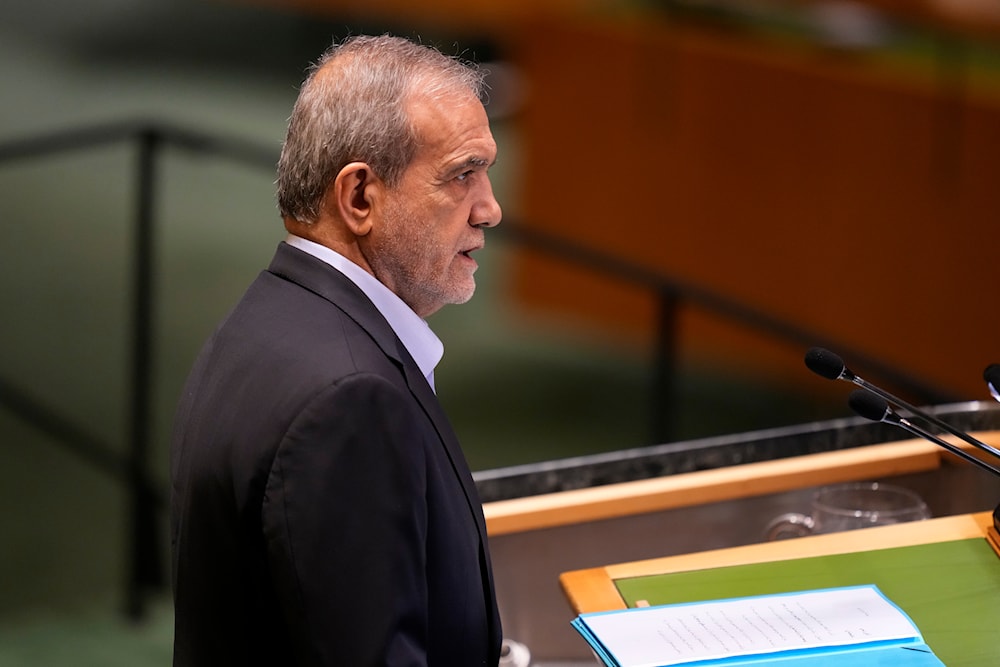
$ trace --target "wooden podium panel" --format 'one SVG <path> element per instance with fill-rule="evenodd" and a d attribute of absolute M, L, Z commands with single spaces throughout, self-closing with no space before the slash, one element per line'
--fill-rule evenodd
<path fill-rule="evenodd" d="M 614 565 L 564 573 L 559 582 L 576 613 L 618 609 L 645 604 L 663 604 L 869 583 L 875 584 L 915 620 L 928 644 L 948 666 L 1000 664 L 1000 647 L 995 630 L 1000 624 L 1000 561 L 986 533 L 994 532 L 990 512 L 959 516 Z"/>
<path fill-rule="evenodd" d="M 921 438 L 733 466 L 668 476 L 485 503 L 484 510 L 488 532 L 494 536 L 730 500 L 844 482 L 881 478 L 933 470 L 945 465 L 969 465 L 938 446 Z M 974 434 L 982 441 L 1000 447 L 1000 432 L 990 431 Z M 948 435 L 946 440 L 974 455 L 976 449 Z"/>
<path fill-rule="evenodd" d="M 590 650 L 568 623 L 572 616 L 559 580 L 564 573 L 584 571 L 586 575 L 573 579 L 570 595 L 598 602 L 579 606 L 577 611 L 611 609 L 625 605 L 608 574 L 620 566 L 603 567 L 610 563 L 635 563 L 692 553 L 685 570 L 714 567 L 708 559 L 720 549 L 760 543 L 765 524 L 779 514 L 808 506 L 810 496 L 817 486 L 868 480 L 901 485 L 922 495 L 936 516 L 954 516 L 984 511 L 1000 501 L 1000 481 L 925 440 L 904 440 L 706 469 L 486 502 L 484 508 L 490 537 L 494 574 L 506 633 L 529 646 L 539 661 L 584 661 L 591 658 Z M 820 425 L 807 429 L 794 429 L 790 436 L 767 433 L 759 451 L 783 451 L 781 445 L 803 433 L 827 441 L 829 433 Z M 981 440 L 1000 447 L 1000 431 L 990 431 L 994 422 L 984 419 L 965 426 Z M 983 536 L 983 528 L 974 520 L 965 532 L 952 532 L 948 537 Z M 768 552 L 766 543 L 757 559 L 777 560 L 782 554 Z M 860 538 L 861 534 L 832 538 L 837 544 Z M 758 439 L 749 434 L 737 442 L 758 446 Z M 930 526 L 955 526 L 929 522 L 917 530 L 922 533 Z M 637 456 L 635 466 L 645 465 L 646 460 Z M 608 478 L 620 478 L 621 466 Z M 777 549 L 792 549 L 792 540 Z M 546 468 L 539 475 L 559 474 Z M 584 478 L 593 471 L 586 469 L 579 475 Z M 796 549 L 812 543 L 798 541 Z M 569 466 L 568 477 L 578 468 Z M 799 557 L 792 551 L 785 558 Z"/>
<path fill-rule="evenodd" d="M 615 580 L 646 576 L 838 554 L 973 538 L 985 538 L 992 525 L 991 513 L 985 512 L 867 529 L 758 544 L 613 565 L 564 573 L 560 577 L 560 583 L 574 612 L 581 613 L 628 608 L 615 585 Z"/>

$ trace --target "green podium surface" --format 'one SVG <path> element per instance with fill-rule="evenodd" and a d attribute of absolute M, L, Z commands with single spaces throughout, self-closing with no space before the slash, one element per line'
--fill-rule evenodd
<path fill-rule="evenodd" d="M 579 613 L 629 607 L 681 603 L 857 585 L 874 584 L 915 622 L 927 644 L 948 667 L 1000 665 L 1000 559 L 986 534 L 990 517 L 986 514 L 944 518 L 923 522 L 755 545 L 564 573 L 559 580 L 574 610 Z"/>
<path fill-rule="evenodd" d="M 966 539 L 955 541 L 694 571 L 618 579 L 615 583 L 627 605 L 633 607 L 639 603 L 657 605 L 874 583 L 915 622 L 927 643 L 947 666 L 1000 666 L 1000 561 L 985 539 Z"/>

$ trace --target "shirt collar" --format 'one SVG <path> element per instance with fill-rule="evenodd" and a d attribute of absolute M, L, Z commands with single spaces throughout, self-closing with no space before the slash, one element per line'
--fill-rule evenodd
<path fill-rule="evenodd" d="M 284 242 L 325 262 L 343 274 L 362 290 L 388 322 L 430 384 L 434 389 L 433 372 L 443 356 L 443 344 L 426 322 L 395 294 L 368 272 L 342 255 L 329 248 L 290 233 Z"/>

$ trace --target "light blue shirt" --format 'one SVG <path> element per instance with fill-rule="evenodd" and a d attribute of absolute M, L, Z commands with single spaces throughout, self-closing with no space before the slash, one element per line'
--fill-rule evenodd
<path fill-rule="evenodd" d="M 343 274 L 361 289 L 387 321 L 416 363 L 432 389 L 434 389 L 434 369 L 443 356 L 443 344 L 426 322 L 396 295 L 367 271 L 338 253 L 326 247 L 300 237 L 290 234 L 284 242 L 325 262 Z"/>

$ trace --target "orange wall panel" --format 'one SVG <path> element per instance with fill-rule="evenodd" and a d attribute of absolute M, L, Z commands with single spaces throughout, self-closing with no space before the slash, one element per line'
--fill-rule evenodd
<path fill-rule="evenodd" d="M 1000 106 L 974 95 L 894 80 L 867 67 L 864 61 L 681 30 L 659 22 L 611 27 L 562 22 L 523 30 L 513 50 L 530 85 L 521 123 L 525 136 L 523 217 L 526 223 L 713 290 L 904 368 L 958 396 L 984 397 L 980 374 L 986 364 L 1000 359 L 1000 309 L 988 308 L 998 273 L 988 257 L 1000 244 Z M 602 327 L 647 327 L 652 319 L 648 301 L 592 297 L 593 287 L 573 290 L 560 267 L 525 259 L 516 277 L 516 292 L 527 306 L 584 316 Z M 784 353 L 737 332 L 720 337 L 717 325 L 699 325 L 696 318 L 685 325 L 683 341 L 690 355 L 767 361 Z M 788 350 L 788 367 L 808 380 L 799 349 Z"/>

